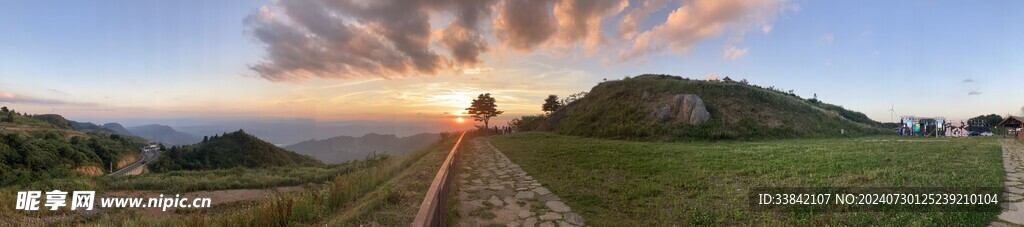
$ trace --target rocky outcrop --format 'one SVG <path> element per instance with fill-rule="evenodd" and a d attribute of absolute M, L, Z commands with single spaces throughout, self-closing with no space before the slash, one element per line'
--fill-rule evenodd
<path fill-rule="evenodd" d="M 74 171 L 81 173 L 88 176 L 96 176 L 103 175 L 103 171 L 99 167 L 89 165 L 91 166 L 80 166 L 74 169 Z"/>
<path fill-rule="evenodd" d="M 116 168 L 118 169 L 126 167 L 139 161 L 139 155 L 137 154 L 125 154 L 118 162 Z"/>
<path fill-rule="evenodd" d="M 652 113 L 658 122 L 665 122 L 669 121 L 673 122 L 684 123 L 690 125 L 699 125 L 707 122 L 710 118 L 710 114 L 707 110 L 702 100 L 699 96 L 692 94 L 675 94 L 668 103 L 662 106 Z"/>

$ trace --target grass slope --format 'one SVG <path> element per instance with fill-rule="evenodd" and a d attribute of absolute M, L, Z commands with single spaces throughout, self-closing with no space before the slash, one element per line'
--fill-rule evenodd
<path fill-rule="evenodd" d="M 663 75 L 643 75 L 632 78 L 603 82 L 594 87 L 586 96 L 553 114 L 550 122 L 559 121 L 553 131 L 563 134 L 616 139 L 665 140 L 771 139 L 778 138 L 840 137 L 840 129 L 845 129 L 847 136 L 854 136 L 886 133 L 875 126 L 879 124 L 869 119 L 861 113 L 847 110 L 841 107 L 799 97 L 778 91 L 740 83 L 693 80 Z M 686 93 L 700 96 L 711 116 L 707 123 L 697 126 L 692 126 L 679 123 L 656 123 L 649 114 L 674 95 Z"/>
<path fill-rule="evenodd" d="M 339 175 L 368 168 L 386 160 L 388 156 L 374 156 L 367 159 L 347 162 L 320 167 L 316 166 L 280 166 L 261 168 L 237 168 L 193 171 L 185 170 L 119 177 L 104 177 L 105 189 L 110 190 L 154 190 L 173 193 L 178 193 L 207 190 L 251 189 L 303 185 L 303 184 L 327 182 Z"/>
<path fill-rule="evenodd" d="M 402 170 L 379 187 L 362 198 L 354 202 L 344 210 L 328 220 L 323 226 L 405 226 L 412 222 L 437 172 L 444 161 L 459 135 L 455 134 L 447 137 L 442 143 L 435 143 L 427 148 L 413 153 L 401 162 Z M 452 189 L 453 194 L 459 190 Z"/>
<path fill-rule="evenodd" d="M 726 226 L 743 225 L 840 225 L 863 226 L 869 225 L 920 226 L 984 226 L 994 219 L 997 213 L 970 213 L 912 212 L 866 213 L 850 212 L 821 214 L 749 211 L 746 196 L 751 187 L 920 187 L 935 186 L 958 187 L 1002 187 L 1003 172 L 999 143 L 993 139 L 950 139 L 943 142 L 928 141 L 916 142 L 875 141 L 849 138 L 780 140 L 760 142 L 690 142 L 686 143 L 638 142 L 594 139 L 543 133 L 521 133 L 516 135 L 492 137 L 492 143 L 512 160 L 558 195 L 593 226 L 645 226 L 677 224 Z"/>

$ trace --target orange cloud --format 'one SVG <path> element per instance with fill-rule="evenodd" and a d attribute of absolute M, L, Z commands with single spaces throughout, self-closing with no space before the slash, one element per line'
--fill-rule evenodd
<path fill-rule="evenodd" d="M 571 46 L 582 40 L 588 50 L 593 51 L 600 45 L 605 44 L 606 40 L 601 34 L 601 21 L 607 17 L 616 15 L 626 8 L 630 3 L 625 0 L 564 0 L 558 2 L 554 7 L 554 15 L 557 20 L 558 27 L 557 38 L 558 43 L 564 47 Z"/>
<path fill-rule="evenodd" d="M 503 44 L 515 50 L 524 51 L 531 51 L 547 41 L 554 34 L 557 29 L 557 25 L 551 12 L 551 8 L 554 2 L 553 0 L 505 0 L 499 6 L 499 15 L 493 20 L 493 25 L 497 39 Z"/>
<path fill-rule="evenodd" d="M 72 102 L 54 99 L 40 98 L 17 94 L 10 92 L 0 92 L 0 103 L 25 104 L 50 105 L 75 105 L 92 106 L 97 105 L 94 103 L 88 103 Z"/>
<path fill-rule="evenodd" d="M 503 47 L 521 52 L 548 51 L 555 54 L 581 49 L 591 57 L 605 47 L 615 48 L 608 53 L 618 53 L 619 61 L 627 61 L 647 54 L 670 50 L 680 54 L 699 41 L 718 36 L 727 31 L 736 31 L 741 41 L 744 30 L 757 27 L 766 32 L 771 30 L 772 22 L 786 0 L 698 0 L 688 1 L 670 13 L 665 21 L 651 29 L 642 32 L 639 27 L 652 13 L 666 6 L 668 0 L 541 0 L 439 0 L 417 1 L 310 0 L 306 1 L 276 1 L 245 18 L 246 32 L 265 47 L 265 59 L 249 66 L 257 75 L 271 81 L 300 81 L 313 78 L 344 79 L 363 77 L 394 78 L 464 71 L 468 68 L 479 68 L 484 62 L 481 56 L 492 48 L 488 40 L 494 40 Z M 450 23 L 439 29 L 432 28 L 431 17 L 452 18 Z M 620 31 L 613 31 L 624 44 L 612 44 L 603 34 L 617 27 Z M 734 59 L 746 55 L 746 49 L 727 50 L 727 59 Z M 613 26 L 602 26 L 608 18 L 622 18 Z"/>
<path fill-rule="evenodd" d="M 620 52 L 619 59 L 625 61 L 633 59 L 646 54 L 659 52 L 666 48 L 676 52 L 686 52 L 690 46 L 699 41 L 720 35 L 728 29 L 744 30 L 753 25 L 759 25 L 769 24 L 774 19 L 780 5 L 779 0 L 695 0 L 678 8 L 669 14 L 666 22 L 638 35 L 629 49 Z"/>

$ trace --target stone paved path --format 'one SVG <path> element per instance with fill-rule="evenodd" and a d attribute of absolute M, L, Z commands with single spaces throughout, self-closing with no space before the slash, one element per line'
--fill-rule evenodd
<path fill-rule="evenodd" d="M 468 142 L 468 149 L 464 150 L 459 178 L 459 199 L 458 210 L 460 217 L 457 226 L 486 226 L 490 225 L 501 226 L 580 226 L 584 225 L 583 218 L 574 212 L 555 195 L 530 176 L 517 165 L 513 163 L 503 154 L 491 145 L 486 138 L 474 138 Z"/>
<path fill-rule="evenodd" d="M 1007 189 L 1002 202 L 1003 211 L 999 216 L 999 221 L 994 222 L 989 226 L 1011 226 L 1006 223 L 1020 225 L 1024 224 L 1024 194 L 1024 164 L 1024 147 L 1019 142 L 1012 139 L 1001 139 L 1002 151 L 1002 155 L 1004 162 L 1004 169 L 1007 175 L 1004 185 Z"/>

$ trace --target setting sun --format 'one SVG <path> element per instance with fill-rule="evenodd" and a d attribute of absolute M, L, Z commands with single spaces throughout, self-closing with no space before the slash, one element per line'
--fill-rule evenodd
<path fill-rule="evenodd" d="M 465 119 L 461 117 L 459 117 L 455 119 L 456 123 L 460 123 L 460 124 L 465 122 Z"/>

